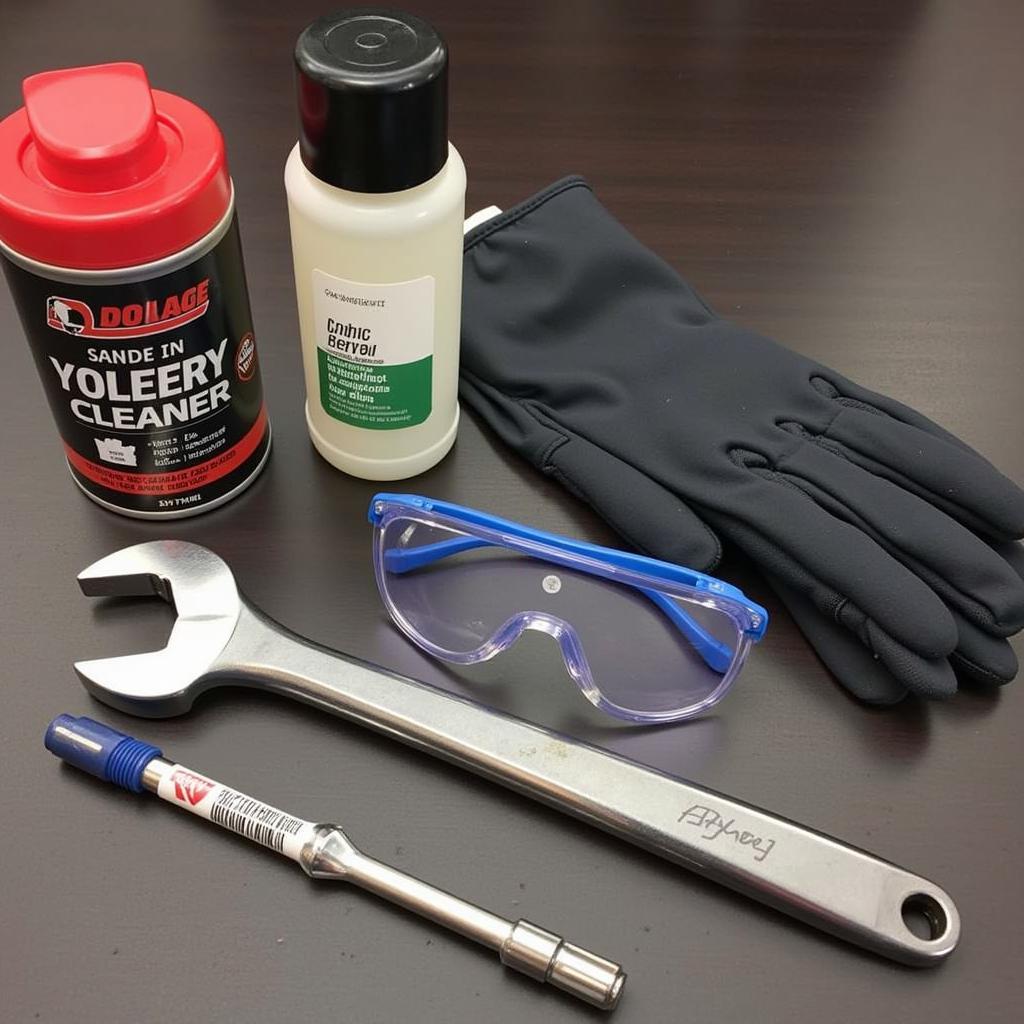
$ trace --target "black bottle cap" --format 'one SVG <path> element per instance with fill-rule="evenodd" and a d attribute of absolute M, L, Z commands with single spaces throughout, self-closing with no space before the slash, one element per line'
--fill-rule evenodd
<path fill-rule="evenodd" d="M 423 183 L 440 171 L 447 159 L 447 47 L 438 32 L 425 21 L 406 12 L 366 8 L 341 11 L 318 19 L 301 33 L 295 49 L 301 125 L 300 154 L 305 167 L 319 179 L 336 187 L 356 192 L 383 193 L 401 191 Z"/>

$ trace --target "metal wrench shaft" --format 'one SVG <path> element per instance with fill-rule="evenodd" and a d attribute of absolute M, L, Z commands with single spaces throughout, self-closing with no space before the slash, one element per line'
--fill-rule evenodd
<path fill-rule="evenodd" d="M 173 804 L 265 846 L 297 862 L 311 878 L 347 881 L 497 951 L 501 962 L 541 982 L 547 982 L 595 1006 L 609 1010 L 617 1004 L 626 978 L 620 966 L 525 920 L 510 921 L 361 853 L 337 824 L 309 823 L 163 758 L 158 749 L 89 719 L 60 715 L 48 728 L 44 744 L 56 755 L 90 773 L 134 791 L 148 791 Z"/>
<path fill-rule="evenodd" d="M 179 616 L 167 648 L 159 652 L 76 664 L 79 677 L 96 698 L 132 714 L 157 717 L 185 713 L 199 694 L 211 687 L 240 682 L 285 694 L 367 726 L 542 801 L 829 932 L 902 962 L 918 965 L 938 964 L 955 949 L 959 938 L 959 916 L 950 895 L 934 883 L 861 850 L 770 813 L 634 763 L 588 745 L 319 646 L 295 635 L 247 603 L 238 593 L 228 567 L 210 551 L 184 542 L 151 542 L 114 553 L 83 572 L 78 578 L 86 594 L 157 594 L 174 600 Z M 925 916 L 932 934 L 919 938 L 903 920 L 908 911 Z"/>

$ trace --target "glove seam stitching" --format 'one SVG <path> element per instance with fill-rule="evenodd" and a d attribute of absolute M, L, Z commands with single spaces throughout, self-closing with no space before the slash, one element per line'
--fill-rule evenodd
<path fill-rule="evenodd" d="M 550 456 L 559 448 L 570 441 L 571 435 L 567 430 L 555 421 L 546 422 L 533 406 L 531 400 L 527 399 L 514 398 L 513 401 L 521 407 L 540 427 L 556 435 L 539 453 L 542 472 L 557 468 L 549 464 Z"/>

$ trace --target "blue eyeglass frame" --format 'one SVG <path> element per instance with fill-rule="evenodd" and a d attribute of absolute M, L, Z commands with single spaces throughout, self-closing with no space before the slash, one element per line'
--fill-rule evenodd
<path fill-rule="evenodd" d="M 387 587 L 384 573 L 403 574 L 452 555 L 487 546 L 504 547 L 538 559 L 618 582 L 639 590 L 659 608 L 686 637 L 708 666 L 724 677 L 713 693 L 694 705 L 664 712 L 636 712 L 609 701 L 597 688 L 582 653 L 562 650 L 567 670 L 589 701 L 609 714 L 639 723 L 679 721 L 702 713 L 724 696 L 739 670 L 749 645 L 760 641 L 768 625 L 766 609 L 748 599 L 738 588 L 706 574 L 661 560 L 553 534 L 454 503 L 411 494 L 381 492 L 371 498 L 367 520 L 380 531 L 394 518 L 408 518 L 428 524 L 446 525 L 471 534 L 406 550 L 379 546 L 374 559 L 378 588 L 393 620 L 410 639 L 427 652 L 443 660 L 466 664 L 487 660 L 508 646 L 521 632 L 484 645 L 479 651 L 464 655 L 442 649 L 416 631 L 393 602 Z M 738 626 L 744 651 L 734 651 L 708 633 L 673 600 L 672 596 L 705 601 L 730 615 Z"/>

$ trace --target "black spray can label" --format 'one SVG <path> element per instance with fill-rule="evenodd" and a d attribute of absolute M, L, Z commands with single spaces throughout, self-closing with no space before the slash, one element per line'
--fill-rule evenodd
<path fill-rule="evenodd" d="M 236 220 L 232 214 L 208 238 L 177 258 L 131 270 L 80 274 L 30 263 L 4 252 L 4 268 L 76 482 L 94 499 L 114 510 L 142 517 L 183 516 L 203 511 L 230 498 L 256 475 L 268 454 L 269 432 Z"/>

